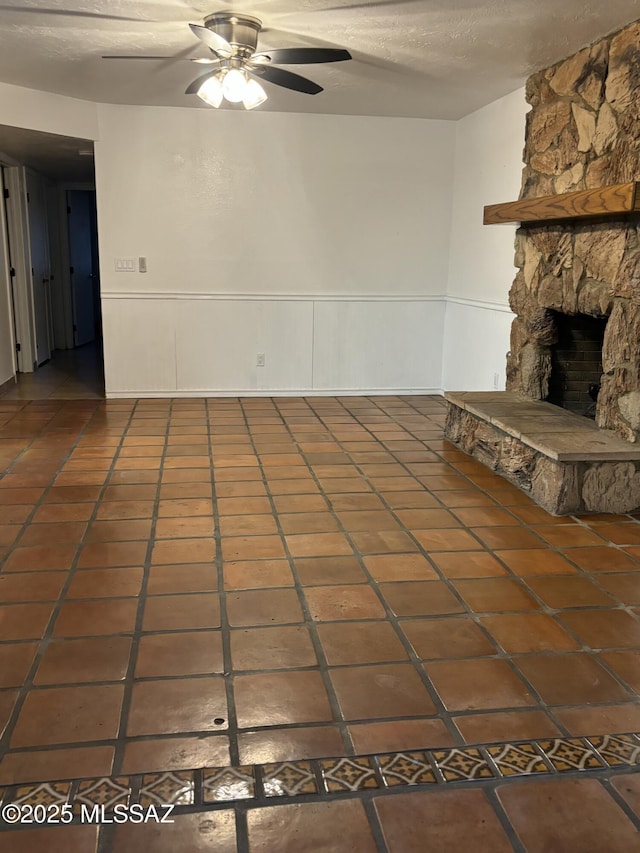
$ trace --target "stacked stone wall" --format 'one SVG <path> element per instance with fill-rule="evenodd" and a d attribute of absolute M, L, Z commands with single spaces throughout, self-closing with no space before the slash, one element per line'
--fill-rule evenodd
<path fill-rule="evenodd" d="M 535 399 L 547 399 L 551 366 L 551 349 L 558 340 L 553 312 L 608 317 L 603 347 L 603 371 L 596 415 L 597 424 L 632 442 L 640 441 L 640 214 L 626 218 L 598 222 L 568 223 L 520 228 L 516 238 L 516 265 L 519 269 L 510 293 L 510 305 L 517 316 L 512 325 L 510 353 L 507 362 L 507 389 L 519 391 Z M 640 22 L 636 22 L 552 67 L 533 75 L 527 82 L 527 101 L 532 107 L 527 120 L 521 199 L 527 199 L 640 180 Z"/>

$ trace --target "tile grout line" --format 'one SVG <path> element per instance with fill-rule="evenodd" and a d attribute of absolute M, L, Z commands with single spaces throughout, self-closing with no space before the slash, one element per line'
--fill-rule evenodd
<path fill-rule="evenodd" d="M 487 787 L 484 791 L 486 797 L 492 809 L 512 846 L 515 853 L 527 853 L 526 849 L 518 837 L 516 829 L 512 824 L 500 800 L 495 787 L 489 788 Z"/>
<path fill-rule="evenodd" d="M 167 412 L 165 438 L 159 464 L 156 485 L 156 492 L 153 504 L 150 527 L 145 558 L 143 565 L 143 573 L 141 585 L 138 595 L 135 623 L 133 629 L 127 671 L 123 680 L 124 689 L 117 734 L 116 735 L 113 759 L 113 775 L 119 774 L 125 756 L 126 744 L 126 735 L 133 695 L 139 645 L 142 634 L 142 628 L 147 598 L 147 590 L 153 550 L 155 542 L 155 531 L 157 522 L 165 454 L 170 429 L 173 400 L 170 400 Z M 126 430 L 123 433 L 123 442 L 137 414 L 138 408 L 138 403 L 136 403 Z"/>
<path fill-rule="evenodd" d="M 630 805 L 609 779 L 599 779 L 600 783 L 606 790 L 615 802 L 632 822 L 638 832 L 640 832 L 640 816 L 634 812 Z M 635 772 L 639 772 L 637 769 Z"/>
<path fill-rule="evenodd" d="M 244 419 L 250 438 L 251 445 L 257 460 L 262 479 L 275 521 L 278 532 L 294 582 L 294 586 L 303 615 L 303 622 L 309 633 L 318 665 L 313 669 L 319 671 L 331 711 L 333 719 L 329 722 L 337 726 L 346 754 L 353 754 L 354 748 L 346 723 L 343 718 L 338 698 L 328 674 L 328 663 L 326 655 L 303 593 L 303 586 L 298 575 L 293 557 L 290 552 L 277 510 L 261 458 L 256 449 L 255 442 L 247 417 L 246 409 L 242 406 Z M 287 430 L 286 423 L 279 412 L 278 416 Z"/>
<path fill-rule="evenodd" d="M 223 653 L 223 675 L 227 705 L 230 759 L 232 765 L 236 764 L 240 765 L 239 731 L 235 701 L 234 685 L 235 675 L 231 654 L 231 629 L 227 607 L 227 594 L 224 575 L 224 560 L 222 546 L 222 537 L 215 475 L 214 446 L 212 440 L 213 433 L 212 427 L 215 416 L 211 404 L 207 400 L 205 408 L 207 423 L 207 441 L 209 449 L 210 467 L 210 480 L 212 492 L 212 500 L 215 544 L 215 563 L 217 571 L 220 611 L 220 628 Z"/>

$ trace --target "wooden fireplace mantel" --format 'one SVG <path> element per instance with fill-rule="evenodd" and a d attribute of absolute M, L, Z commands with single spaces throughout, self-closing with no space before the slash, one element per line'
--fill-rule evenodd
<path fill-rule="evenodd" d="M 518 222 L 524 224 L 558 221 L 576 221 L 592 218 L 611 217 L 640 212 L 640 182 L 631 182 L 582 191 L 484 206 L 484 224 L 501 224 Z"/>

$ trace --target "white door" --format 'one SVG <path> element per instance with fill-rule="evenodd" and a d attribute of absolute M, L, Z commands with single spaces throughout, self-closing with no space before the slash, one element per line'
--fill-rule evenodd
<path fill-rule="evenodd" d="M 51 304 L 49 288 L 50 271 L 47 212 L 44 183 L 40 175 L 27 170 L 26 177 L 27 199 L 31 269 L 36 337 L 37 364 L 40 365 L 51 357 L 52 337 L 52 327 Z"/>
<path fill-rule="evenodd" d="M 67 199 L 69 246 L 74 323 L 74 346 L 81 346 L 94 340 L 96 333 L 95 300 L 92 243 L 92 215 L 93 195 L 90 191 L 75 190 L 67 192 Z"/>

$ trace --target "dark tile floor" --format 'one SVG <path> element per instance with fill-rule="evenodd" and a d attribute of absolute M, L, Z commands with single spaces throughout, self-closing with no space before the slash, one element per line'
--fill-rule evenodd
<path fill-rule="evenodd" d="M 474 756 L 478 744 L 527 741 L 546 773 L 554 770 L 553 750 L 568 738 L 640 732 L 640 518 L 634 517 L 551 518 L 528 497 L 442 440 L 444 409 L 440 397 L 0 401 L 0 785 L 297 761 L 330 793 L 334 769 L 303 760 L 378 755 L 363 783 L 342 799 L 344 773 L 362 773 L 341 764 L 336 798 L 254 809 L 240 803 L 205 815 L 182 813 L 174 830 L 143 828 L 152 850 L 179 850 L 174 840 L 215 834 L 217 850 L 235 849 L 236 818 L 242 850 L 636 850 L 639 778 L 628 771 L 640 752 L 634 745 L 618 774 L 596 756 L 567 777 L 508 782 L 491 751 Z M 433 749 L 424 772 L 445 783 L 450 760 L 488 767 L 485 775 L 465 775 L 459 789 L 392 792 L 384 772 L 384 753 Z M 64 851 L 95 849 L 97 829 L 86 825 L 55 830 Z M 140 847 L 139 827 L 102 828 L 101 850 Z M 40 829 L 12 833 L 13 850 L 36 849 Z M 590 802 L 588 820 L 568 829 L 566 815 Z"/>
<path fill-rule="evenodd" d="M 18 373 L 16 384 L 4 386 L 3 400 L 81 399 L 98 399 L 104 397 L 104 368 L 102 354 L 102 340 L 70 350 L 54 350 L 49 361 L 45 363 L 33 373 Z"/>

